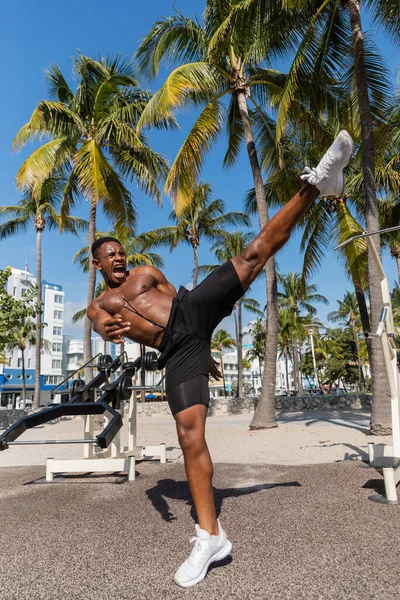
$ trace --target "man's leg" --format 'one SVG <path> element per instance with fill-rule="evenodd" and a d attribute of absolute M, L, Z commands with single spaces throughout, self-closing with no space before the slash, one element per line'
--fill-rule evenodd
<path fill-rule="evenodd" d="M 212 482 L 213 472 L 213 466 L 205 439 L 205 424 L 208 407 L 198 404 L 174 414 L 179 442 L 183 452 L 186 474 L 200 528 L 213 535 L 218 535 L 218 527 Z"/>
<path fill-rule="evenodd" d="M 260 273 L 269 258 L 275 254 L 288 241 L 291 231 L 301 218 L 306 211 L 316 199 L 319 195 L 318 189 L 314 185 L 307 184 L 268 222 L 257 237 L 243 250 L 241 254 L 233 258 L 232 262 L 238 275 L 244 289 L 246 290 Z"/>
<path fill-rule="evenodd" d="M 308 182 L 266 225 L 255 239 L 245 249 L 239 256 L 235 257 L 232 261 L 244 289 L 248 288 L 263 268 L 268 259 L 273 255 L 288 241 L 291 231 L 309 207 L 319 195 L 326 196 L 334 195 L 339 196 L 343 193 L 343 170 L 350 160 L 353 147 L 350 135 L 345 131 L 341 131 L 315 169 L 305 169 L 305 174 L 300 178 Z"/>
<path fill-rule="evenodd" d="M 186 588 L 195 585 L 203 580 L 211 563 L 221 560 L 231 553 L 232 546 L 217 518 L 212 483 L 213 467 L 205 440 L 205 423 L 207 412 L 207 406 L 197 404 L 174 414 L 180 444 L 183 451 L 187 478 L 199 523 L 195 525 L 196 535 L 191 541 L 195 543 L 192 551 L 188 557 L 175 573 L 174 580 L 179 586 Z"/>

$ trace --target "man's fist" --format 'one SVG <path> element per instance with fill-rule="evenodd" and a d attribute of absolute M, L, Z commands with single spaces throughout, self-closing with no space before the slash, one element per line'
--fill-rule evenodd
<path fill-rule="evenodd" d="M 124 343 L 124 334 L 128 332 L 130 329 L 131 324 L 128 322 L 123 322 L 121 315 L 117 314 L 108 320 L 103 322 L 104 330 L 108 338 L 108 340 L 116 344 Z"/>

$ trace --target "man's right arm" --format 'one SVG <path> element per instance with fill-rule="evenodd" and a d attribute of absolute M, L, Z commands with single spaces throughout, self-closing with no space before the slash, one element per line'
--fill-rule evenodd
<path fill-rule="evenodd" d="M 94 331 L 100 335 L 104 341 L 114 342 L 114 343 L 119 344 L 124 342 L 123 333 L 130 331 L 130 323 L 122 321 L 122 317 L 119 315 L 110 316 L 108 312 L 101 308 L 96 300 L 93 300 L 89 306 L 87 311 L 87 315 L 92 324 Z"/>

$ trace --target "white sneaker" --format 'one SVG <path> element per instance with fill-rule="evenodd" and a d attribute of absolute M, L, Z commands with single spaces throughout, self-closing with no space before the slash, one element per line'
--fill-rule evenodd
<path fill-rule="evenodd" d="M 180 586 L 186 588 L 193 586 L 202 581 L 206 576 L 209 565 L 214 562 L 221 560 L 231 553 L 232 546 L 218 520 L 219 535 L 215 536 L 210 535 L 207 531 L 201 529 L 198 524 L 195 525 L 196 535 L 189 541 L 195 544 L 189 557 L 179 568 L 175 574 L 174 579 L 175 583 Z"/>
<path fill-rule="evenodd" d="M 322 197 L 327 196 L 341 196 L 344 189 L 344 183 L 343 170 L 349 162 L 353 151 L 353 144 L 352 139 L 347 131 L 342 130 L 335 139 L 333 143 L 327 151 L 316 168 L 312 169 L 305 167 L 305 173 L 301 175 L 301 179 L 317 187 L 320 192 Z"/>

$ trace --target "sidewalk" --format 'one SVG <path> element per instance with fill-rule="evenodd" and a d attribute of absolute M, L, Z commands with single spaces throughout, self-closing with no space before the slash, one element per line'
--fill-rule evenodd
<path fill-rule="evenodd" d="M 137 462 L 136 470 L 137 479 L 129 483 L 118 474 L 71 475 L 49 484 L 36 483 L 44 478 L 46 457 L 70 458 L 83 456 L 81 446 L 16 446 L 0 453 L 0 496 L 3 550 L 0 556 L 0 600 L 188 600 L 340 600 L 391 600 L 399 595 L 399 556 L 400 512 L 398 506 L 385 506 L 368 501 L 370 495 L 383 492 L 382 478 L 374 469 L 362 468 L 361 459 L 367 451 L 369 415 L 363 411 L 283 413 L 277 429 L 249 432 L 250 415 L 208 419 L 207 435 L 215 466 L 214 486 L 217 511 L 233 545 L 232 555 L 211 567 L 203 583 L 185 591 L 173 583 L 173 573 L 190 551 L 188 539 L 193 535 L 195 518 L 172 418 L 151 417 L 138 420 L 138 444 L 167 443 L 168 465 L 157 462 Z M 82 418 L 75 418 L 25 432 L 24 439 L 65 439 L 82 437 Z"/>
<path fill-rule="evenodd" d="M 214 462 L 221 463 L 272 464 L 293 465 L 331 463 L 342 460 L 366 458 L 368 441 L 389 443 L 390 438 L 369 436 L 369 412 L 362 410 L 342 410 L 340 411 L 305 411 L 297 413 L 282 413 L 278 418 L 279 427 L 270 430 L 250 431 L 249 426 L 251 415 L 247 414 L 222 417 L 210 417 L 207 421 L 206 438 Z M 78 458 L 82 456 L 82 445 L 43 445 L 41 446 L 14 446 L 0 453 L 0 467 L 40 465 L 45 465 L 47 457 L 61 459 Z M 181 451 L 178 444 L 174 420 L 169 416 L 139 417 L 138 416 L 138 445 L 156 445 L 166 442 L 168 459 L 174 461 L 182 461 Z M 38 439 L 77 439 L 83 437 L 83 421 L 80 416 L 53 424 L 48 424 L 25 432 L 19 440 Z"/>

